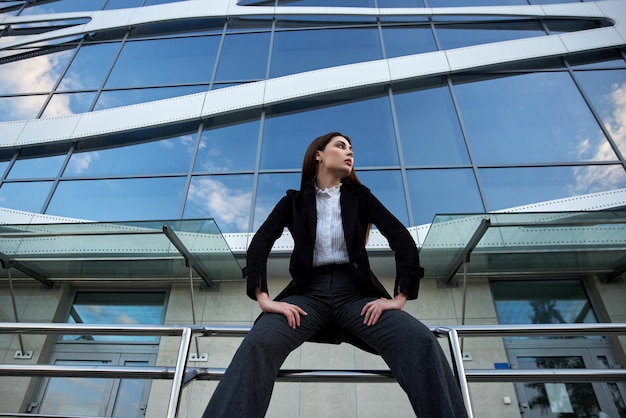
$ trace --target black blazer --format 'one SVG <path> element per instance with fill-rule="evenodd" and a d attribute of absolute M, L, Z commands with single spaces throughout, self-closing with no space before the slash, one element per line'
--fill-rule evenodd
<path fill-rule="evenodd" d="M 395 252 L 396 275 L 393 295 L 401 292 L 411 299 L 417 299 L 420 279 L 423 275 L 423 270 L 420 266 L 418 252 L 415 242 L 404 225 L 383 206 L 366 186 L 353 184 L 342 184 L 341 189 L 340 201 L 344 234 L 352 273 L 357 282 L 361 292 L 365 296 L 390 298 L 391 296 L 371 271 L 365 247 L 365 241 L 368 225 L 373 223 L 387 239 L 391 249 Z M 244 276 L 247 280 L 247 295 L 256 300 L 255 288 L 268 292 L 266 264 L 268 256 L 274 243 L 287 226 L 294 240 L 294 248 L 291 256 L 289 271 L 293 279 L 284 290 L 279 293 L 275 300 L 280 300 L 289 295 L 303 292 L 311 278 L 314 246 L 316 237 L 316 201 L 314 185 L 300 191 L 288 190 L 286 194 L 278 203 L 254 236 L 247 251 L 247 264 L 243 271 Z M 338 334 L 331 336 L 327 332 L 325 337 L 312 339 L 336 343 L 350 340 Z M 355 344 L 363 348 L 362 344 Z"/>

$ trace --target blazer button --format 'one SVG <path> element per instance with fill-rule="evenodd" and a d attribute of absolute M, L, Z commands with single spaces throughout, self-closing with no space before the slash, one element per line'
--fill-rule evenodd
<path fill-rule="evenodd" d="M 359 265 L 357 262 L 353 262 L 352 265 L 352 266 L 354 269 L 358 269 Z"/>

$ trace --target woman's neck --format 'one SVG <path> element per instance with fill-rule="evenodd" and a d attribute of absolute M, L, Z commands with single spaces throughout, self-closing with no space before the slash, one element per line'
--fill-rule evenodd
<path fill-rule="evenodd" d="M 319 189 L 324 190 L 338 185 L 341 184 L 341 179 L 334 176 L 326 176 L 322 175 L 321 177 L 319 174 L 316 180 L 316 185 Z"/>

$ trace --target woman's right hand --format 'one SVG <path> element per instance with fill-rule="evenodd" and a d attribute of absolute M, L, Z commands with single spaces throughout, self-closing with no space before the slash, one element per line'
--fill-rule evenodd
<path fill-rule="evenodd" d="M 270 299 L 268 294 L 257 288 L 256 291 L 256 298 L 260 308 L 265 313 L 275 313 L 282 314 L 287 320 L 289 326 L 293 329 L 300 325 L 300 315 L 308 315 L 303 309 L 296 305 L 285 302 L 275 301 Z"/>

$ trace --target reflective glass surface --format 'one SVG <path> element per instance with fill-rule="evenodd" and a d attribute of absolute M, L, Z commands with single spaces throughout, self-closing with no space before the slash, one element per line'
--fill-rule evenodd
<path fill-rule="evenodd" d="M 13 209 L 38 213 L 42 210 L 43 205 L 53 183 L 49 180 L 44 182 L 27 182 L 5 183 L 0 187 L 0 206 Z"/>
<path fill-rule="evenodd" d="M 333 0 L 278 0 L 278 6 L 326 6 L 333 7 L 337 6 L 346 7 L 374 7 L 374 0 L 342 0 L 339 4 L 337 1 Z"/>
<path fill-rule="evenodd" d="M 51 91 L 63 71 L 74 52 L 72 49 L 64 51 L 42 55 L 37 54 L 31 58 L 22 59 L 0 65 L 0 94 L 33 93 L 45 93 Z"/>
<path fill-rule="evenodd" d="M 541 27 L 539 22 L 535 21 L 514 21 L 503 23 L 476 23 L 440 24 L 436 25 L 436 33 L 442 49 L 451 49 L 502 41 L 512 40 L 545 35 L 547 34 Z"/>
<path fill-rule="evenodd" d="M 381 59 L 382 53 L 379 34 L 377 28 L 358 28 L 354 29 L 330 29 L 295 31 L 284 31 L 276 32 L 273 46 L 271 68 L 271 77 L 275 77 L 317 69 Z"/>
<path fill-rule="evenodd" d="M 68 12 L 101 10 L 107 0 L 64 0 L 62 1 L 45 2 L 44 4 L 31 6 L 24 9 L 24 11 L 20 14 L 21 16 L 41 14 L 57 13 Z"/>
<path fill-rule="evenodd" d="M 198 152 L 195 163 L 194 172 L 222 172 L 242 170 L 253 170 L 255 166 L 260 125 L 259 120 L 220 128 L 203 131 Z"/>
<path fill-rule="evenodd" d="M 429 7 L 454 7 L 477 6 L 488 6 L 511 5 L 528 5 L 527 0 L 425 0 Z"/>
<path fill-rule="evenodd" d="M 106 87 L 129 87 L 152 86 L 187 83 L 201 83 L 210 81 L 220 37 L 216 36 L 162 39 L 126 42 L 107 81 Z M 153 70 L 158 67 L 158 71 Z"/>
<path fill-rule="evenodd" d="M 33 95 L 31 96 L 0 97 L 0 122 L 5 122 L 19 120 L 32 119 L 36 118 L 46 99 L 47 95 Z"/>
<path fill-rule="evenodd" d="M 257 230 L 265 220 L 271 211 L 278 202 L 285 194 L 288 189 L 300 189 L 300 173 L 287 173 L 285 174 L 265 174 L 259 175 L 256 204 L 254 210 L 253 231 Z"/>
<path fill-rule="evenodd" d="M 426 224 L 432 221 L 434 213 L 455 213 L 480 212 L 484 211 L 475 177 L 471 169 L 433 169 L 431 170 L 407 170 L 407 176 L 414 221 L 416 225 Z"/>
<path fill-rule="evenodd" d="M 66 157 L 65 155 L 56 155 L 56 156 L 36 158 L 22 159 L 16 160 L 7 177 L 10 179 L 20 179 L 37 178 L 54 177 L 58 176 L 62 165 Z"/>
<path fill-rule="evenodd" d="M 436 51 L 437 49 L 430 26 L 419 26 L 415 27 L 399 26 L 388 26 L 382 28 L 382 34 L 384 42 L 385 53 L 387 58 L 392 58 L 402 56 L 427 52 Z"/>
<path fill-rule="evenodd" d="M 58 94 L 54 94 L 46 106 L 44 111 L 41 116 L 42 118 L 66 116 L 81 113 L 87 112 L 90 110 L 96 95 L 95 91 L 88 93 L 80 93 Z"/>
<path fill-rule="evenodd" d="M 351 138 L 354 151 L 355 167 L 386 166 L 397 166 L 399 161 L 394 131 L 392 123 L 390 105 L 388 97 L 372 99 L 285 115 L 267 118 L 265 122 L 261 156 L 261 169 L 286 168 L 300 169 L 306 147 L 316 137 L 331 131 L 339 131 Z"/>
<path fill-rule="evenodd" d="M 580 71 L 576 72 L 576 77 L 595 109 L 599 114 L 606 129 L 621 153 L 623 157 L 626 156 L 626 70 L 612 70 L 610 71 Z"/>
<path fill-rule="evenodd" d="M 573 280 L 561 280 L 555 281 L 544 280 L 540 281 L 496 281 L 490 283 L 498 318 L 498 324 L 515 324 L 596 323 L 597 321 L 581 282 Z"/>
<path fill-rule="evenodd" d="M 371 189 L 372 193 L 380 200 L 387 209 L 405 225 L 409 225 L 406 200 L 404 197 L 404 188 L 402 182 L 401 174 L 399 170 L 387 170 L 385 171 L 357 171 L 357 175 L 364 185 Z"/>
<path fill-rule="evenodd" d="M 115 221 L 145 219 L 175 219 L 179 214 L 185 182 L 185 177 L 175 177 L 173 178 L 140 178 L 134 179 L 61 181 L 51 201 L 46 213 L 52 215 L 57 215 L 87 220 Z"/>
<path fill-rule="evenodd" d="M 270 32 L 263 33 L 231 34 L 225 37 L 221 51 L 215 81 L 226 81 L 253 80 L 264 79 L 267 71 L 267 63 L 269 50 Z"/>
<path fill-rule="evenodd" d="M 38 412 L 45 414 L 62 415 L 76 415 L 99 416 L 106 405 L 104 401 L 106 393 L 109 391 L 112 384 L 112 379 L 90 378 L 53 377 L 49 379 L 45 394 L 42 400 L 42 404 Z M 102 366 L 111 365 L 111 361 L 81 360 L 61 360 L 55 362 L 56 365 L 77 366 Z"/>
<path fill-rule="evenodd" d="M 143 292 L 139 293 L 129 292 L 90 292 L 83 291 L 77 292 L 66 323 L 73 324 L 158 324 L 163 323 L 164 308 L 166 296 L 165 292 Z M 67 335 L 61 337 L 61 341 L 80 341 L 109 342 L 113 341 L 122 342 L 158 342 L 158 336 L 114 335 Z"/>
<path fill-rule="evenodd" d="M 165 87 L 161 88 L 145 88 L 122 90 L 103 91 L 99 96 L 96 104 L 94 110 L 100 110 L 136 104 L 145 103 L 151 101 L 166 99 L 186 95 L 204 92 L 208 89 L 207 85 L 200 85 L 196 86 Z"/>
<path fill-rule="evenodd" d="M 469 157 L 448 87 L 440 87 L 394 95 L 394 101 L 405 164 L 410 165 L 460 164 L 469 164 Z"/>
<path fill-rule="evenodd" d="M 186 135 L 184 136 L 135 145 L 85 152 L 74 152 L 63 175 L 65 177 L 90 176 L 108 176 L 165 173 L 186 173 L 189 168 L 192 153 L 195 148 L 196 135 Z"/>
<path fill-rule="evenodd" d="M 378 7 L 383 8 L 408 7 L 424 7 L 424 4 L 423 0 L 378 0 Z"/>
<path fill-rule="evenodd" d="M 78 50 L 77 55 L 72 61 L 57 90 L 73 90 L 96 89 L 102 85 L 104 79 L 112 64 L 116 54 L 120 47 L 120 43 L 105 43 L 101 44 L 85 45 Z"/>
<path fill-rule="evenodd" d="M 533 73 L 461 84 L 455 83 L 454 88 L 473 154 L 478 164 L 548 162 L 597 161 L 615 160 L 616 156 L 611 150 L 608 142 L 571 78 L 567 73 Z"/>
<path fill-rule="evenodd" d="M 498 210 L 529 204 L 591 193 L 618 189 L 626 187 L 626 173 L 621 165 L 604 165 L 600 166 L 548 167 L 508 168 L 486 168 L 478 170 L 482 182 L 489 211 Z"/>
<path fill-rule="evenodd" d="M 184 215 L 185 218 L 214 218 L 222 232 L 247 232 L 249 228 L 249 220 L 251 211 L 253 180 L 253 175 L 225 175 L 221 176 L 194 176 L 189 187 Z"/>

